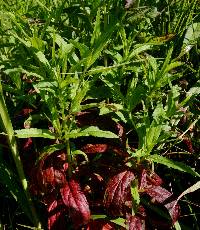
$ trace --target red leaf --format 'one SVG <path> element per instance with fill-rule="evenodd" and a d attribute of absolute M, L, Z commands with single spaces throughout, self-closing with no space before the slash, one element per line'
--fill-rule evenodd
<path fill-rule="evenodd" d="M 128 155 L 128 153 L 121 148 L 119 147 L 108 144 L 87 144 L 80 149 L 86 153 L 86 154 L 97 153 L 101 153 L 110 152 L 108 151 L 113 152 L 121 156 L 127 157 Z"/>
<path fill-rule="evenodd" d="M 180 207 L 177 203 L 177 201 L 173 201 L 169 203 L 168 203 L 165 205 L 164 205 L 167 209 L 172 219 L 172 223 L 174 224 L 177 220 L 180 215 Z"/>
<path fill-rule="evenodd" d="M 118 134 L 116 135 L 118 135 L 121 142 L 121 143 L 125 145 L 126 143 L 126 133 L 124 128 L 119 122 L 118 124 L 117 122 L 116 127 Z"/>
<path fill-rule="evenodd" d="M 65 210 L 63 206 L 63 204 L 61 200 L 53 200 L 48 207 L 48 229 L 51 230 L 63 230 L 63 226 L 66 226 L 67 224 L 65 218 Z"/>
<path fill-rule="evenodd" d="M 32 181 L 31 188 L 32 186 L 32 191 L 36 194 L 39 192 L 48 193 L 53 191 L 53 189 L 62 187 L 66 182 L 66 178 L 65 173 L 68 167 L 68 164 L 66 163 L 65 154 L 62 152 L 56 152 L 46 157 L 41 160 L 40 161 L 38 166 L 32 169 Z"/>
<path fill-rule="evenodd" d="M 159 203 L 163 203 L 172 196 L 172 193 L 171 193 L 167 190 L 159 186 L 152 186 L 152 187 L 146 190 L 146 193 L 152 197 L 153 199 Z M 180 207 L 175 200 L 164 205 L 167 209 L 172 219 L 172 223 L 175 223 L 177 220 L 180 214 Z"/>
<path fill-rule="evenodd" d="M 151 172 L 148 176 L 147 174 L 147 179 L 148 183 L 152 185 L 159 186 L 163 183 L 162 179 L 154 172 Z"/>
<path fill-rule="evenodd" d="M 82 151 L 84 151 L 86 153 L 103 153 L 107 151 L 108 151 L 108 145 L 106 144 L 86 144 L 83 148 L 82 146 Z"/>
<path fill-rule="evenodd" d="M 51 192 L 55 187 L 59 187 L 63 186 L 66 182 L 65 174 L 62 171 L 54 169 L 53 167 L 51 167 L 41 170 L 38 169 L 37 172 L 37 181 L 40 189 L 44 192 Z"/>
<path fill-rule="evenodd" d="M 129 230 L 140 230 L 145 229 L 144 226 L 144 219 L 143 221 L 140 217 L 136 216 L 128 215 L 127 219 L 128 227 Z"/>
<path fill-rule="evenodd" d="M 25 143 L 23 145 L 23 149 L 26 150 L 30 149 L 32 147 L 33 143 L 32 138 L 27 138 L 26 140 L 25 138 Z"/>
<path fill-rule="evenodd" d="M 114 223 L 101 219 L 97 220 L 94 220 L 89 223 L 87 227 L 87 230 L 114 230 L 116 229 L 116 225 Z"/>
<path fill-rule="evenodd" d="M 107 188 L 105 192 L 104 203 L 105 206 L 111 214 L 115 216 L 122 215 L 124 214 L 125 203 L 128 199 L 128 195 L 130 195 L 130 186 L 131 182 L 135 177 L 133 172 L 129 171 L 125 171 L 116 175 L 111 179 L 109 181 L 107 185 Z"/>
<path fill-rule="evenodd" d="M 154 172 L 150 172 L 148 173 L 146 169 L 143 169 L 142 172 L 140 182 L 140 190 L 142 190 L 150 187 L 154 185 L 155 186 L 160 186 L 163 182 L 161 178 Z"/>
<path fill-rule="evenodd" d="M 183 141 L 186 145 L 188 149 L 188 150 L 190 153 L 194 153 L 193 145 L 191 139 L 191 138 L 185 136 L 183 139 Z"/>
<path fill-rule="evenodd" d="M 28 116 L 31 112 L 35 111 L 33 109 L 29 108 L 25 108 L 24 110 L 23 108 L 20 114 L 23 116 Z"/>
<path fill-rule="evenodd" d="M 73 223 L 75 229 L 76 229 L 82 225 L 86 224 L 89 222 L 90 218 L 90 211 L 89 206 L 87 200 L 85 196 L 82 192 L 78 182 L 72 179 L 70 181 L 66 183 L 64 187 L 60 189 L 60 194 L 61 192 L 62 199 L 66 207 L 70 217 Z"/>
<path fill-rule="evenodd" d="M 167 190 L 159 186 L 153 186 L 147 189 L 146 190 L 145 192 L 156 201 L 159 203 L 163 203 L 164 201 L 170 197 L 171 197 L 172 193 L 171 193 Z"/>

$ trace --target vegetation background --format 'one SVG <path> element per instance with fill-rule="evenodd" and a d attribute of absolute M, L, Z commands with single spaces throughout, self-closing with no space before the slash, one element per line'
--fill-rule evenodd
<path fill-rule="evenodd" d="M 0 192 L 1 209 L 0 214 L 0 229 L 59 229 L 58 222 L 67 229 L 144 229 L 144 222 L 147 229 L 158 229 L 161 222 L 171 222 L 164 229 L 199 229 L 198 219 L 200 202 L 197 190 L 200 188 L 199 154 L 200 78 L 200 2 L 196 0 L 138 0 L 132 1 L 112 0 L 0 0 Z M 169 207 L 172 192 L 175 203 Z M 162 205 L 170 215 L 165 216 Z M 148 210 L 155 213 L 153 219 Z M 146 210 L 141 212 L 141 206 Z M 160 221 L 160 216 L 165 219 Z"/>

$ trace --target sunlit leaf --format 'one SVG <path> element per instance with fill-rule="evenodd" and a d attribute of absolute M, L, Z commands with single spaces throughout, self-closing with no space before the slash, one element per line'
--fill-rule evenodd
<path fill-rule="evenodd" d="M 104 200 L 104 204 L 108 211 L 110 213 L 114 215 L 123 215 L 124 213 L 124 206 L 127 199 L 128 193 L 130 196 L 131 188 L 131 183 L 135 177 L 133 172 L 129 171 L 124 171 L 120 173 L 119 173 L 109 180 L 105 193 Z"/>
<path fill-rule="evenodd" d="M 84 136 L 90 136 L 106 138 L 117 138 L 119 137 L 115 134 L 109 131 L 100 130 L 98 127 L 94 126 L 90 126 L 90 127 L 83 129 L 73 130 L 68 134 L 67 135 L 68 138 L 76 138 Z"/>
<path fill-rule="evenodd" d="M 166 165 L 168 167 L 184 172 L 188 173 L 194 176 L 200 177 L 199 173 L 195 172 L 195 170 L 194 170 L 189 166 L 188 166 L 185 164 L 184 163 L 175 161 L 168 159 L 165 157 L 155 154 L 154 155 L 148 156 L 147 159 L 160 164 Z"/>
<path fill-rule="evenodd" d="M 70 181 L 66 183 L 64 187 L 60 189 L 60 194 L 61 192 L 62 199 L 65 205 L 70 218 L 71 218 L 74 226 L 76 228 L 80 227 L 80 226 L 88 223 L 90 219 L 90 211 L 89 206 L 87 200 L 85 196 L 81 190 L 80 186 L 78 182 L 72 179 L 70 179 Z"/>
<path fill-rule="evenodd" d="M 52 139 L 56 139 L 56 138 L 55 134 L 51 132 L 47 129 L 39 129 L 35 128 L 31 128 L 29 129 L 25 129 L 15 130 L 16 136 L 19 138 L 23 138 L 38 137 Z"/>

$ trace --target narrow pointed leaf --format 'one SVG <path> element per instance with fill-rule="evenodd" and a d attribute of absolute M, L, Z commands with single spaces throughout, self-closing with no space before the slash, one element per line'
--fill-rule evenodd
<path fill-rule="evenodd" d="M 16 136 L 19 138 L 23 138 L 38 137 L 43 138 L 56 139 L 56 135 L 55 134 L 50 132 L 48 129 L 43 129 L 32 128 L 28 129 L 25 129 L 15 130 Z"/>
<path fill-rule="evenodd" d="M 166 165 L 166 166 L 183 172 L 188 173 L 194 176 L 200 177 L 200 174 L 198 173 L 190 167 L 181 162 L 174 161 L 166 158 L 162 156 L 155 154 L 154 155 L 148 156 L 147 159 L 160 164 Z"/>
<path fill-rule="evenodd" d="M 48 230 L 62 230 L 65 225 L 67 224 L 65 220 L 65 214 L 62 201 L 60 200 L 53 200 L 51 204 L 50 202 L 50 206 L 49 204 L 47 209 L 48 213 Z"/>
<path fill-rule="evenodd" d="M 73 130 L 71 133 L 67 134 L 67 137 L 70 138 L 76 138 L 84 136 L 90 136 L 106 138 L 117 138 L 119 137 L 115 134 L 109 131 L 100 130 L 98 127 L 94 126 L 90 126 L 90 127 L 83 129 Z"/>
<path fill-rule="evenodd" d="M 177 219 L 177 216 L 179 216 L 179 206 L 177 204 L 180 199 L 184 196 L 189 193 L 195 192 L 196 190 L 200 189 L 200 181 L 199 181 L 187 189 L 174 201 L 165 205 L 165 206 L 169 211 L 171 218 L 172 216 L 173 223 L 175 223 Z"/>

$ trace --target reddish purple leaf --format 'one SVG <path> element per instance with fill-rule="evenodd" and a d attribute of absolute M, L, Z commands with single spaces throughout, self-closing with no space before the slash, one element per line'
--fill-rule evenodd
<path fill-rule="evenodd" d="M 26 150 L 27 150 L 31 148 L 33 144 L 32 138 L 29 138 L 25 139 L 25 144 L 24 142 L 23 149 Z"/>
<path fill-rule="evenodd" d="M 86 230 L 114 230 L 116 229 L 116 225 L 114 223 L 107 221 L 103 219 L 98 219 L 100 220 L 94 220 L 89 223 Z M 125 228 L 120 228 L 123 229 Z"/>
<path fill-rule="evenodd" d="M 116 126 L 117 131 L 117 135 L 118 135 L 121 142 L 121 143 L 125 145 L 126 143 L 126 133 L 124 127 L 119 123 L 117 123 Z"/>
<path fill-rule="evenodd" d="M 49 204 L 48 209 L 48 230 L 63 230 L 63 226 L 65 226 L 67 225 L 65 216 L 66 215 L 65 210 L 65 209 L 61 200 L 53 200 L 52 203 Z"/>
<path fill-rule="evenodd" d="M 45 191 L 50 192 L 54 189 L 56 188 L 54 187 L 59 187 L 63 186 L 66 182 L 65 174 L 62 171 L 54 169 L 53 167 L 50 167 L 42 170 L 38 170 L 37 173 L 37 182 L 39 186 L 40 189 L 45 192 Z"/>
<path fill-rule="evenodd" d="M 145 170 L 144 168 L 142 171 L 140 182 L 140 190 L 142 190 L 148 188 L 152 186 L 160 186 L 163 182 L 161 178 L 154 172 L 147 172 L 146 168 Z"/>
<path fill-rule="evenodd" d="M 140 217 L 136 216 L 128 215 L 127 219 L 128 229 L 131 230 L 140 230 L 145 229 L 144 226 L 145 222 L 144 224 L 144 219 L 143 221 Z"/>
<path fill-rule="evenodd" d="M 115 146 L 111 146 L 110 148 L 110 152 L 111 151 L 123 157 L 128 157 L 129 156 L 128 152 L 124 151 L 122 148 Z"/>
<path fill-rule="evenodd" d="M 125 171 L 116 175 L 111 179 L 109 181 L 107 185 L 107 188 L 105 192 L 104 203 L 105 206 L 111 214 L 115 216 L 122 215 L 124 214 L 125 203 L 130 195 L 130 185 L 132 181 L 135 177 L 133 172 L 129 171 Z"/>
<path fill-rule="evenodd" d="M 146 193 L 153 198 L 153 200 L 157 201 L 157 202 L 162 204 L 163 203 L 169 198 L 172 196 L 172 193 L 171 193 L 167 190 L 159 186 L 153 186 L 150 188 L 146 189 Z M 164 205 L 167 209 L 172 219 L 172 223 L 175 223 L 177 220 L 180 214 L 180 207 L 175 200 L 171 202 Z"/>
<path fill-rule="evenodd" d="M 171 193 L 167 190 L 159 186 L 151 186 L 151 187 L 146 189 L 145 191 L 149 196 L 153 198 L 153 200 L 159 202 L 157 203 L 162 203 L 167 199 L 170 197 L 171 197 L 172 193 Z"/>
<path fill-rule="evenodd" d="M 106 144 L 86 144 L 83 148 L 82 146 L 82 151 L 83 151 L 88 154 L 89 153 L 103 153 L 107 151 L 108 151 L 108 145 Z"/>
<path fill-rule="evenodd" d="M 128 156 L 128 153 L 121 148 L 119 147 L 108 144 L 87 144 L 81 148 L 81 150 L 88 154 L 101 153 L 109 152 L 113 152 L 121 156 L 126 157 Z"/>
<path fill-rule="evenodd" d="M 148 183 L 149 184 L 157 186 L 160 186 L 163 182 L 161 178 L 154 172 L 151 172 L 151 173 L 147 175 L 147 179 Z"/>
<path fill-rule="evenodd" d="M 90 219 L 90 211 L 89 206 L 87 200 L 85 196 L 81 190 L 80 186 L 78 182 L 72 179 L 68 182 L 67 181 L 64 187 L 60 189 L 61 196 L 64 203 L 71 219 L 73 223 L 75 229 L 79 228 L 80 226 L 88 223 Z"/>
<path fill-rule="evenodd" d="M 42 192 L 43 193 L 47 193 L 52 192 L 55 188 L 59 188 L 63 186 L 66 182 L 66 175 L 65 175 L 68 168 L 68 163 L 66 163 L 66 159 L 65 153 L 61 152 L 56 152 L 46 157 L 41 160 L 40 161 L 38 166 L 32 169 L 32 173 L 31 178 L 32 176 L 32 182 L 31 186 L 32 190 L 35 194 Z"/>
<path fill-rule="evenodd" d="M 183 141 L 186 145 L 188 149 L 188 150 L 190 153 L 194 153 L 193 145 L 191 139 L 191 138 L 185 136 L 183 139 Z"/>
<path fill-rule="evenodd" d="M 26 109 L 22 109 L 22 112 L 21 110 L 20 115 L 25 117 L 26 116 L 27 116 L 34 111 L 33 109 L 29 108 L 24 108 Z"/>
<path fill-rule="evenodd" d="M 173 201 L 169 203 L 168 203 L 165 205 L 164 205 L 167 209 L 171 217 L 173 225 L 175 223 L 180 215 L 180 207 L 177 203 L 177 201 Z"/>

